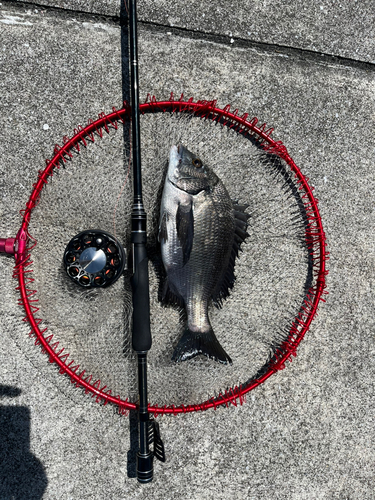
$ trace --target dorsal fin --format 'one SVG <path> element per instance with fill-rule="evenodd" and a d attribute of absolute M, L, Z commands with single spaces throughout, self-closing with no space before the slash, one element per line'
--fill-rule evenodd
<path fill-rule="evenodd" d="M 250 216 L 249 214 L 245 212 L 249 205 L 240 205 L 236 202 L 232 201 L 233 205 L 235 224 L 235 230 L 232 249 L 227 269 L 223 273 L 222 278 L 218 284 L 212 296 L 213 301 L 216 307 L 220 308 L 222 306 L 222 302 L 228 297 L 236 279 L 234 273 L 235 262 L 241 249 L 241 245 L 249 235 L 247 232 L 248 223 L 247 222 Z"/>

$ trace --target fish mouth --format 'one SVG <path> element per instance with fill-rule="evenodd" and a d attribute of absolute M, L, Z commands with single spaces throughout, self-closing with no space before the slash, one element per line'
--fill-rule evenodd
<path fill-rule="evenodd" d="M 169 168 L 176 168 L 181 161 L 181 155 L 179 151 L 180 145 L 179 146 L 173 145 L 170 150 L 169 159 Z"/>
<path fill-rule="evenodd" d="M 181 162 L 183 158 L 185 150 L 186 151 L 185 147 L 181 144 L 177 144 L 179 145 L 173 145 L 170 150 L 170 163 L 178 164 L 181 163 Z"/>
<path fill-rule="evenodd" d="M 179 156 L 180 156 L 180 161 L 182 161 L 184 157 L 186 152 L 186 148 L 181 144 L 180 143 L 177 147 L 177 151 Z"/>
<path fill-rule="evenodd" d="M 183 158 L 183 154 L 185 150 L 184 146 L 181 144 L 176 145 L 172 145 L 170 152 L 169 169 L 167 178 L 169 182 L 178 189 L 183 190 L 178 186 L 177 182 L 184 181 L 188 181 L 193 179 L 193 177 L 186 174 L 182 177 L 176 177 L 176 171 L 181 163 Z"/>
<path fill-rule="evenodd" d="M 181 168 L 181 164 L 187 160 L 189 160 L 189 151 L 181 144 L 171 146 L 167 181 L 170 184 L 180 191 L 193 195 L 195 195 L 202 191 L 202 187 L 194 187 L 194 182 L 196 177 L 188 172 L 188 168 Z"/>

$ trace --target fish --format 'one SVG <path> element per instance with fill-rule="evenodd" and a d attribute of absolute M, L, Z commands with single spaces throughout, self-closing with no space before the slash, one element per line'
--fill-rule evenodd
<path fill-rule="evenodd" d="M 171 359 L 176 362 L 185 361 L 201 354 L 223 364 L 232 364 L 232 360 L 218 341 L 210 322 L 208 311 L 211 302 L 220 308 L 232 289 L 235 281 L 234 268 L 242 244 L 249 235 L 247 231 L 249 215 L 245 211 L 249 205 L 240 205 L 232 200 L 223 183 L 210 167 L 181 144 L 171 146 L 168 168 L 164 184 L 161 202 L 158 235 L 161 251 L 161 258 L 165 271 L 166 278 L 162 291 L 162 302 L 177 305 L 185 310 L 187 321 L 182 335 Z"/>

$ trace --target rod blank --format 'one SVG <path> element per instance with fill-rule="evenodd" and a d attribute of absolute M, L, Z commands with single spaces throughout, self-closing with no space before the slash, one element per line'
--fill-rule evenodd
<path fill-rule="evenodd" d="M 153 480 L 153 461 L 154 455 L 149 448 L 149 430 L 150 422 L 148 410 L 147 381 L 147 352 L 151 346 L 150 315 L 148 261 L 146 249 L 147 237 L 147 217 L 143 206 L 142 187 L 140 128 L 138 69 L 137 32 L 137 23 L 136 0 L 129 0 L 130 53 L 131 93 L 132 115 L 132 146 L 134 181 L 134 198 L 132 216 L 132 237 L 133 275 L 131 280 L 133 303 L 133 321 L 132 344 L 138 356 L 139 421 L 139 450 L 137 454 L 137 480 L 143 484 Z"/>

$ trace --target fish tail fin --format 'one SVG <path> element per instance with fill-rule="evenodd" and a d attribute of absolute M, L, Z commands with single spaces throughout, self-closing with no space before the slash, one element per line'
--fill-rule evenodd
<path fill-rule="evenodd" d="M 211 328 L 208 332 L 193 332 L 187 326 L 173 354 L 172 359 L 173 361 L 178 362 L 184 361 L 193 358 L 200 354 L 204 355 L 223 364 L 233 364 L 231 359 L 220 344 Z"/>

